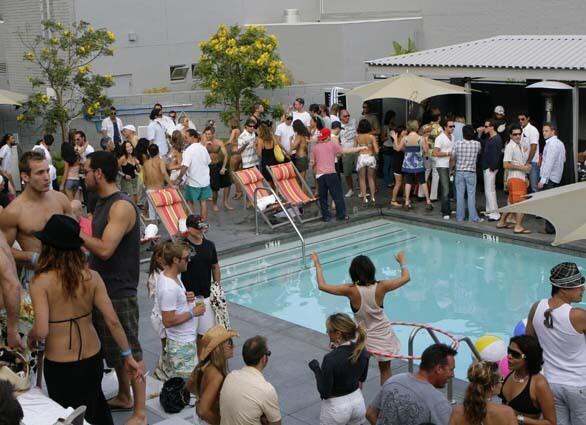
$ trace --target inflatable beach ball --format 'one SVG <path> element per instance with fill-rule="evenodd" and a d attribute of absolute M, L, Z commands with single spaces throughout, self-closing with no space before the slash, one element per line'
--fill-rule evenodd
<path fill-rule="evenodd" d="M 524 319 L 517 323 L 517 324 L 514 329 L 513 335 L 515 336 L 524 335 L 526 330 L 527 320 L 528 319 Z"/>
<path fill-rule="evenodd" d="M 506 356 L 507 352 L 507 346 L 503 340 L 497 336 L 491 335 L 484 335 L 477 339 L 474 344 L 481 357 L 482 360 L 487 361 L 498 363 Z"/>

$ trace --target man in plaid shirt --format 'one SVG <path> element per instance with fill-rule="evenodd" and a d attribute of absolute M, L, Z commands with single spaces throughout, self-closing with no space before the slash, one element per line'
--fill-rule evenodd
<path fill-rule="evenodd" d="M 459 140 L 455 142 L 452 152 L 452 161 L 455 165 L 456 205 L 456 217 L 457 221 L 463 221 L 465 217 L 465 196 L 468 195 L 468 215 L 469 221 L 476 222 L 484 221 L 478 216 L 475 203 L 476 199 L 476 167 L 478 155 L 480 154 L 481 148 L 480 142 L 474 140 L 475 134 L 474 128 L 469 125 L 463 126 L 463 140 Z"/>

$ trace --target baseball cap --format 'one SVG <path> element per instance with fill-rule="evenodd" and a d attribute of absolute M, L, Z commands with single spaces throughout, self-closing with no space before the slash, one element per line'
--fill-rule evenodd
<path fill-rule="evenodd" d="M 326 128 L 323 128 L 320 132 L 319 140 L 322 141 L 324 141 L 331 137 L 331 133 L 330 129 Z"/>
<path fill-rule="evenodd" d="M 504 115 L 505 115 L 505 110 L 503 106 L 499 105 L 495 107 L 494 112 L 495 114 Z"/>
<path fill-rule="evenodd" d="M 340 121 L 335 121 L 331 123 L 331 129 L 333 129 L 340 128 L 340 130 L 342 126 Z"/>
<path fill-rule="evenodd" d="M 189 228 L 201 229 L 205 228 L 209 226 L 207 222 L 203 221 L 200 215 L 192 215 L 194 214 L 187 216 L 186 223 L 186 227 Z"/>
<path fill-rule="evenodd" d="M 134 132 L 136 132 L 136 127 L 133 125 L 130 124 L 128 125 L 123 126 L 122 130 L 128 130 Z"/>

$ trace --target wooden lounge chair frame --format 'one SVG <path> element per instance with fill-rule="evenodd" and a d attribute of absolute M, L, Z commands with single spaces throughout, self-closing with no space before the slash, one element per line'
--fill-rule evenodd
<path fill-rule="evenodd" d="M 160 213 L 156 204 L 154 201 L 153 196 L 155 194 L 162 191 L 175 191 L 179 198 L 182 206 L 185 213 L 185 218 L 192 213 L 192 212 L 181 191 L 179 188 L 171 187 L 167 187 L 163 189 L 155 190 L 151 189 L 146 191 L 147 198 L 148 202 L 152 205 L 155 211 L 158 221 L 163 224 L 166 231 L 172 239 L 174 239 L 182 235 L 179 231 L 179 219 L 183 217 L 180 217 L 174 224 L 177 230 L 171 229 L 168 226 L 166 221 L 162 218 Z"/>
<path fill-rule="evenodd" d="M 279 196 L 283 199 L 290 205 L 296 207 L 311 207 L 311 204 L 315 204 L 317 210 L 317 214 L 308 218 L 304 218 L 297 208 L 292 208 L 295 216 L 301 224 L 321 218 L 321 211 L 318 199 L 314 197 L 312 192 L 309 186 L 296 167 L 292 162 L 284 163 L 267 167 L 268 171 L 272 177 L 275 188 Z M 295 203 L 287 196 L 287 192 L 281 183 L 276 179 L 274 169 L 282 167 L 283 166 L 290 166 L 297 177 L 296 183 L 304 194 L 310 199 L 308 201 L 300 203 Z M 299 181 L 302 184 L 299 186 Z"/>
<path fill-rule="evenodd" d="M 272 223 L 269 218 L 282 211 L 282 210 L 278 202 L 268 206 L 266 209 L 262 210 L 255 205 L 254 192 L 257 191 L 256 201 L 267 196 L 271 195 L 270 191 L 259 188 L 266 187 L 270 187 L 267 181 L 256 166 L 248 169 L 235 171 L 231 171 L 232 181 L 236 183 L 242 190 L 244 201 L 245 208 L 247 201 L 255 207 L 256 207 L 256 214 L 260 214 L 268 226 L 272 229 L 288 224 L 288 221 L 285 221 L 277 223 Z M 258 180 L 255 183 L 254 187 L 248 187 L 252 184 L 245 185 L 241 177 L 245 172 L 252 172 L 257 173 Z M 286 202 L 281 201 L 285 206 Z M 276 192 L 274 196 L 278 196 Z"/>

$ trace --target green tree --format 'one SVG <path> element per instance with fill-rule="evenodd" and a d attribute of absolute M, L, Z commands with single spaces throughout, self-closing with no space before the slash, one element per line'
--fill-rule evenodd
<path fill-rule="evenodd" d="M 83 114 L 88 117 L 92 117 L 101 110 L 111 105 L 111 101 L 105 96 L 104 89 L 113 86 L 113 78 L 108 75 L 100 75 L 92 72 L 92 62 L 102 56 L 113 56 L 113 50 L 111 46 L 115 40 L 115 34 L 105 29 L 95 29 L 86 21 L 75 22 L 69 28 L 58 22 L 48 20 L 42 22 L 44 31 L 31 42 L 26 42 L 21 34 L 20 39 L 27 50 L 24 54 L 24 59 L 35 64 L 40 70 L 40 76 L 29 76 L 34 92 L 23 106 L 22 112 L 17 116 L 17 120 L 24 124 L 32 124 L 38 116 L 42 119 L 42 126 L 46 132 L 54 132 L 59 129 L 64 142 L 67 136 L 70 121 Z"/>
<path fill-rule="evenodd" d="M 278 54 L 278 41 L 275 35 L 268 35 L 263 27 L 251 25 L 245 28 L 236 25 L 229 27 L 220 25 L 216 33 L 208 40 L 200 43 L 201 55 L 195 69 L 195 76 L 200 79 L 199 86 L 210 90 L 204 99 L 205 106 L 224 105 L 224 111 L 220 114 L 222 120 L 227 124 L 232 117 L 240 118 L 241 113 L 250 105 L 261 100 L 253 91 L 257 88 L 273 89 L 282 87 L 289 84 L 289 78 L 285 72 L 285 68 Z"/>
<path fill-rule="evenodd" d="M 413 40 L 409 37 L 408 39 L 407 46 L 403 47 L 399 42 L 393 41 L 394 56 L 398 55 L 402 55 L 406 54 L 415 53 L 417 50 L 414 40 Z"/>

